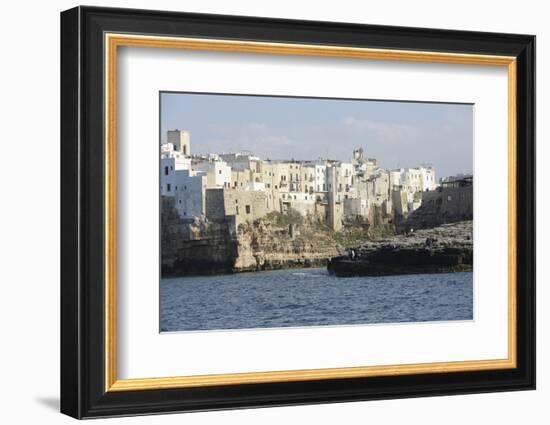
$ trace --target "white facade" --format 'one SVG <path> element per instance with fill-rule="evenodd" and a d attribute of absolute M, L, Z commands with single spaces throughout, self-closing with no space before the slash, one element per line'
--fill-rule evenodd
<path fill-rule="evenodd" d="M 314 194 L 300 192 L 281 193 L 281 207 L 283 213 L 291 209 L 292 209 L 298 212 L 302 215 L 305 216 L 309 214 L 313 215 L 315 212 L 315 208 L 316 198 Z"/>
<path fill-rule="evenodd" d="M 421 179 L 421 183 L 422 191 L 427 191 L 435 190 L 437 186 L 435 171 L 433 167 L 429 166 L 426 167 L 421 165 L 420 169 Z"/>
<path fill-rule="evenodd" d="M 160 163 L 160 173 L 161 191 L 161 195 L 166 196 L 174 196 L 175 180 L 175 173 L 180 170 L 189 170 L 191 167 L 191 160 L 182 156 L 170 156 L 161 158 Z"/>
<path fill-rule="evenodd" d="M 262 160 L 248 152 L 224 154 L 213 153 L 201 156 L 191 156 L 189 132 L 174 130 L 168 132 L 168 142 L 161 146 L 160 172 L 161 176 L 161 195 L 175 197 L 175 205 L 181 218 L 193 218 L 205 215 L 205 189 L 221 189 L 234 190 L 236 194 L 262 193 L 262 214 L 272 211 L 286 212 L 292 208 L 304 215 L 318 215 L 318 209 L 328 208 L 323 214 L 336 231 L 341 226 L 344 215 L 352 218 L 358 216 L 369 217 L 373 207 L 385 206 L 388 214 L 392 213 L 394 192 L 399 194 L 399 215 L 420 207 L 421 192 L 434 190 L 437 186 L 434 167 L 424 165 L 414 168 L 387 170 L 378 168 L 376 159 L 364 157 L 361 149 L 354 151 L 351 162 L 328 160 L 306 161 Z"/>
<path fill-rule="evenodd" d="M 205 211 L 205 191 L 207 187 L 207 178 L 206 173 L 188 170 L 178 170 L 174 176 L 175 205 L 181 219 L 182 218 L 194 218 L 204 215 Z"/>
<path fill-rule="evenodd" d="M 181 170 L 191 170 L 191 160 L 187 153 L 183 155 L 181 147 L 185 145 L 185 151 L 190 150 L 190 146 L 189 133 L 184 131 L 175 130 L 173 131 L 168 131 L 167 136 L 168 142 L 160 145 L 160 177 L 161 195 L 166 196 L 174 196 L 176 183 L 175 180 L 175 172 Z"/>
<path fill-rule="evenodd" d="M 400 168 L 402 169 L 395 169 L 390 171 L 390 183 L 392 187 L 395 186 L 401 186 L 402 184 L 402 175 L 404 171 L 404 169 Z"/>
<path fill-rule="evenodd" d="M 219 157 L 228 164 L 231 168 L 233 170 L 241 171 L 245 170 L 249 170 L 253 168 L 251 162 L 261 162 L 260 158 L 256 156 L 249 152 L 239 152 L 237 153 L 220 154 Z"/>
<path fill-rule="evenodd" d="M 244 190 L 247 191 L 266 191 L 266 187 L 265 183 L 261 182 L 250 181 L 247 185 Z"/>
<path fill-rule="evenodd" d="M 327 166 L 324 164 L 315 164 L 315 192 L 321 193 L 328 191 L 327 180 L 326 171 L 327 173 Z"/>
<path fill-rule="evenodd" d="M 207 174 L 207 188 L 229 188 L 231 184 L 231 167 L 227 165 L 224 161 L 210 161 L 206 160 L 193 163 L 192 168 L 195 171 L 201 171 Z"/>

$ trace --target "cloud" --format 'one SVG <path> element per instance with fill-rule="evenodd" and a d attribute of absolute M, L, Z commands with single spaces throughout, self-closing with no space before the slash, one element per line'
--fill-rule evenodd
<path fill-rule="evenodd" d="M 419 134 L 418 129 L 413 126 L 408 125 L 384 122 L 374 121 L 367 119 L 348 116 L 341 121 L 344 129 L 356 136 L 374 139 L 383 143 L 396 144 L 409 144 L 417 140 Z"/>

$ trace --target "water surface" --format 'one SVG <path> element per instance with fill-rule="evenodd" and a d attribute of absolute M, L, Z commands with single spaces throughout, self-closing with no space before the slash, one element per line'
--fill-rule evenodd
<path fill-rule="evenodd" d="M 368 277 L 338 278 L 330 275 L 323 269 L 295 269 L 222 275 L 162 279 L 160 285 L 160 331 L 175 331 L 258 328 L 410 322 L 454 320 L 472 320 L 473 302 L 473 276 L 472 272 Z"/>

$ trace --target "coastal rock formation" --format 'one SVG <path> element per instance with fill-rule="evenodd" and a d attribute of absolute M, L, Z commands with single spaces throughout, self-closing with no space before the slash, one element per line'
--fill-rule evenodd
<path fill-rule="evenodd" d="M 289 224 L 283 227 L 267 220 L 258 220 L 253 223 L 247 223 L 240 226 L 238 233 L 238 252 L 233 271 L 248 271 L 269 270 L 300 267 L 320 267 L 326 265 L 329 258 L 339 255 L 343 252 L 331 236 L 331 232 L 327 229 L 323 232 L 316 227 L 305 224 L 301 225 Z"/>
<path fill-rule="evenodd" d="M 365 243 L 357 248 L 350 250 L 350 255 L 333 258 L 329 261 L 327 268 L 330 272 L 340 277 L 378 275 L 471 271 L 473 267 L 473 254 L 472 221 L 463 221 L 433 228 L 420 230 L 407 234 Z"/>
<path fill-rule="evenodd" d="M 162 276 L 181 276 L 203 274 L 214 274 L 302 267 L 323 267 L 328 263 L 328 259 L 342 254 L 344 250 L 334 238 L 334 233 L 325 226 L 294 217 L 272 214 L 260 219 L 239 224 L 228 220 L 215 221 L 206 219 L 197 219 L 181 220 L 170 199 L 165 199 L 162 204 L 161 225 Z"/>
<path fill-rule="evenodd" d="M 198 219 L 181 220 L 172 204 L 171 200 L 167 199 L 162 203 L 161 224 L 161 267 L 163 276 L 173 275 L 178 276 L 200 274 L 210 274 L 225 273 L 231 271 L 238 255 L 238 243 L 229 223 L 206 222 Z"/>

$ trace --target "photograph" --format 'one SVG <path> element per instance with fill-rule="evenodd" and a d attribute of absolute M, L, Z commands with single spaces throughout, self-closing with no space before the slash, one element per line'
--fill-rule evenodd
<path fill-rule="evenodd" d="M 159 142 L 160 252 L 160 332 L 202 331 L 405 323 L 474 320 L 473 303 L 473 196 L 474 104 L 352 99 L 160 91 L 160 116 Z"/>

